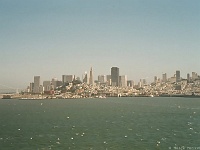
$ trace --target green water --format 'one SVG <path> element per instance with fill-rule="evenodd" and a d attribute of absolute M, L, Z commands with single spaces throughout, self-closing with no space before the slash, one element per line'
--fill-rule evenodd
<path fill-rule="evenodd" d="M 146 150 L 162 150 L 177 149 L 179 150 L 200 149 L 200 99 L 196 98 L 112 98 L 105 99 L 75 99 L 53 100 L 0 100 L 0 149 L 5 150 L 13 149 L 25 150 L 29 149 L 38 150 L 58 149 L 93 150 Z"/>

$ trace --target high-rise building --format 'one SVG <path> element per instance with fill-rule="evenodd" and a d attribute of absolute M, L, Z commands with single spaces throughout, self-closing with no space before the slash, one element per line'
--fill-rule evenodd
<path fill-rule="evenodd" d="M 188 72 L 187 77 L 187 81 L 189 84 L 190 80 L 190 74 Z"/>
<path fill-rule="evenodd" d="M 34 89 L 34 83 L 32 81 L 30 84 L 30 93 L 33 93 Z"/>
<path fill-rule="evenodd" d="M 119 82 L 121 87 L 127 87 L 127 76 L 126 75 L 122 75 L 120 76 L 119 77 Z"/>
<path fill-rule="evenodd" d="M 156 76 L 154 76 L 154 83 L 157 83 L 158 79 L 158 77 Z"/>
<path fill-rule="evenodd" d="M 63 84 L 68 83 L 72 83 L 73 79 L 74 81 L 75 76 L 73 75 L 62 75 L 62 82 Z"/>
<path fill-rule="evenodd" d="M 134 87 L 134 81 L 132 80 L 128 80 L 127 82 L 127 86 L 130 87 Z"/>
<path fill-rule="evenodd" d="M 43 81 L 44 92 L 45 91 L 50 91 L 51 89 L 51 81 Z"/>
<path fill-rule="evenodd" d="M 89 84 L 88 83 L 88 76 L 86 71 L 85 74 L 83 76 L 83 83 Z"/>
<path fill-rule="evenodd" d="M 104 75 L 99 75 L 98 78 L 98 82 L 103 83 L 107 82 L 106 81 L 106 76 Z"/>
<path fill-rule="evenodd" d="M 161 76 L 164 76 L 162 78 L 162 82 L 167 82 L 167 74 L 165 73 Z"/>
<path fill-rule="evenodd" d="M 40 93 L 40 88 L 39 90 L 40 86 L 40 76 L 34 76 L 34 86 L 33 93 Z"/>
<path fill-rule="evenodd" d="M 178 69 L 176 72 L 176 82 L 180 82 L 181 81 L 180 72 Z"/>
<path fill-rule="evenodd" d="M 119 86 L 119 68 L 117 67 L 112 67 L 111 70 L 111 78 L 112 86 Z"/>
<path fill-rule="evenodd" d="M 93 71 L 91 66 L 90 72 L 89 83 L 89 84 L 93 85 L 94 82 L 93 77 Z"/>
<path fill-rule="evenodd" d="M 107 85 L 111 86 L 112 84 L 111 79 L 111 75 L 107 75 L 106 78 Z"/>
<path fill-rule="evenodd" d="M 195 81 L 193 80 L 198 79 L 198 74 L 196 72 L 192 72 L 192 80 Z"/>

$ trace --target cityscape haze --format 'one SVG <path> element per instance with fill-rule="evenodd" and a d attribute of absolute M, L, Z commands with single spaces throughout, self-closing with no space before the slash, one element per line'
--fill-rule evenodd
<path fill-rule="evenodd" d="M 24 89 L 33 80 L 33 76 L 40 75 L 42 81 L 56 77 L 59 81 L 63 80 L 61 75 L 75 75 L 81 78 L 85 71 L 89 72 L 88 68 L 93 67 L 93 80 L 97 80 L 98 75 L 110 75 L 110 67 L 115 66 L 119 66 L 121 75 L 127 75 L 128 80 L 132 80 L 137 83 L 142 79 L 146 79 L 149 82 L 153 82 L 154 76 L 162 79 L 162 74 L 167 73 L 168 77 L 173 76 L 178 68 L 181 72 L 181 76 L 187 79 L 187 73 L 196 72 L 200 73 L 198 61 L 200 54 L 200 32 L 199 28 L 200 24 L 200 0 L 194 0 L 191 1 L 185 0 L 180 1 L 176 0 L 163 1 L 157 0 L 150 1 L 144 0 L 139 1 L 137 0 L 118 1 L 112 0 L 83 1 L 79 0 L 75 1 L 64 0 L 56 1 L 51 0 L 45 1 L 34 0 L 29 1 L 23 0 L 17 1 L 0 1 L 0 17 L 1 21 L 0 28 L 0 69 L 0 89 Z"/>

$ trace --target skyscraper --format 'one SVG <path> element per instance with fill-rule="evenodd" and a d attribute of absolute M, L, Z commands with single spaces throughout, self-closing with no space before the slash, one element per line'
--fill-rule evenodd
<path fill-rule="evenodd" d="M 93 79 L 93 71 L 91 66 L 90 72 L 89 83 L 89 84 L 93 85 L 94 80 Z"/>
<path fill-rule="evenodd" d="M 34 83 L 31 82 L 30 85 L 30 93 L 33 93 L 34 91 Z"/>
<path fill-rule="evenodd" d="M 190 74 L 188 72 L 187 77 L 188 84 L 190 81 Z"/>
<path fill-rule="evenodd" d="M 74 80 L 75 76 L 73 75 L 62 75 L 62 82 L 63 84 L 68 83 L 70 83 Z"/>
<path fill-rule="evenodd" d="M 86 71 L 85 74 L 83 76 L 83 83 L 89 84 L 88 83 L 88 76 Z"/>
<path fill-rule="evenodd" d="M 44 92 L 45 91 L 50 91 L 51 89 L 51 81 L 43 81 Z"/>
<path fill-rule="evenodd" d="M 40 88 L 40 76 L 34 76 L 34 86 L 33 93 L 39 93 L 40 91 L 39 86 Z"/>
<path fill-rule="evenodd" d="M 119 76 L 119 82 L 121 87 L 126 87 L 127 85 L 127 76 L 126 75 L 123 75 Z"/>
<path fill-rule="evenodd" d="M 106 76 L 104 75 L 99 75 L 98 78 L 98 82 L 103 83 L 107 82 L 106 81 Z"/>
<path fill-rule="evenodd" d="M 176 72 L 176 82 L 179 82 L 181 79 L 180 75 L 180 71 L 178 69 Z"/>
<path fill-rule="evenodd" d="M 111 79 L 111 75 L 108 75 L 106 76 L 107 80 L 106 78 L 107 84 L 107 85 L 111 86 L 112 84 Z"/>
<path fill-rule="evenodd" d="M 167 75 L 168 74 L 164 73 L 162 78 L 162 82 L 167 82 Z"/>
<path fill-rule="evenodd" d="M 112 67 L 111 70 L 111 78 L 112 86 L 119 86 L 119 68 L 117 67 Z"/>
<path fill-rule="evenodd" d="M 192 72 L 192 79 L 193 81 L 198 78 L 198 74 L 196 72 Z"/>

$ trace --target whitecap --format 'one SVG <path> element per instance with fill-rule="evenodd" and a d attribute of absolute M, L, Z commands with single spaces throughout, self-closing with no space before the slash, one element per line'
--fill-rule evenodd
<path fill-rule="evenodd" d="M 68 115 L 67 119 L 71 118 L 69 117 Z"/>
<path fill-rule="evenodd" d="M 127 138 L 127 135 L 123 136 L 126 138 Z"/>
<path fill-rule="evenodd" d="M 72 140 L 75 138 L 71 137 L 71 141 Z"/>
<path fill-rule="evenodd" d="M 20 131 L 22 129 L 17 129 Z"/>
<path fill-rule="evenodd" d="M 60 142 L 55 142 L 58 144 L 60 144 Z"/>
<path fill-rule="evenodd" d="M 132 129 L 130 127 L 128 130 L 132 131 Z"/>

